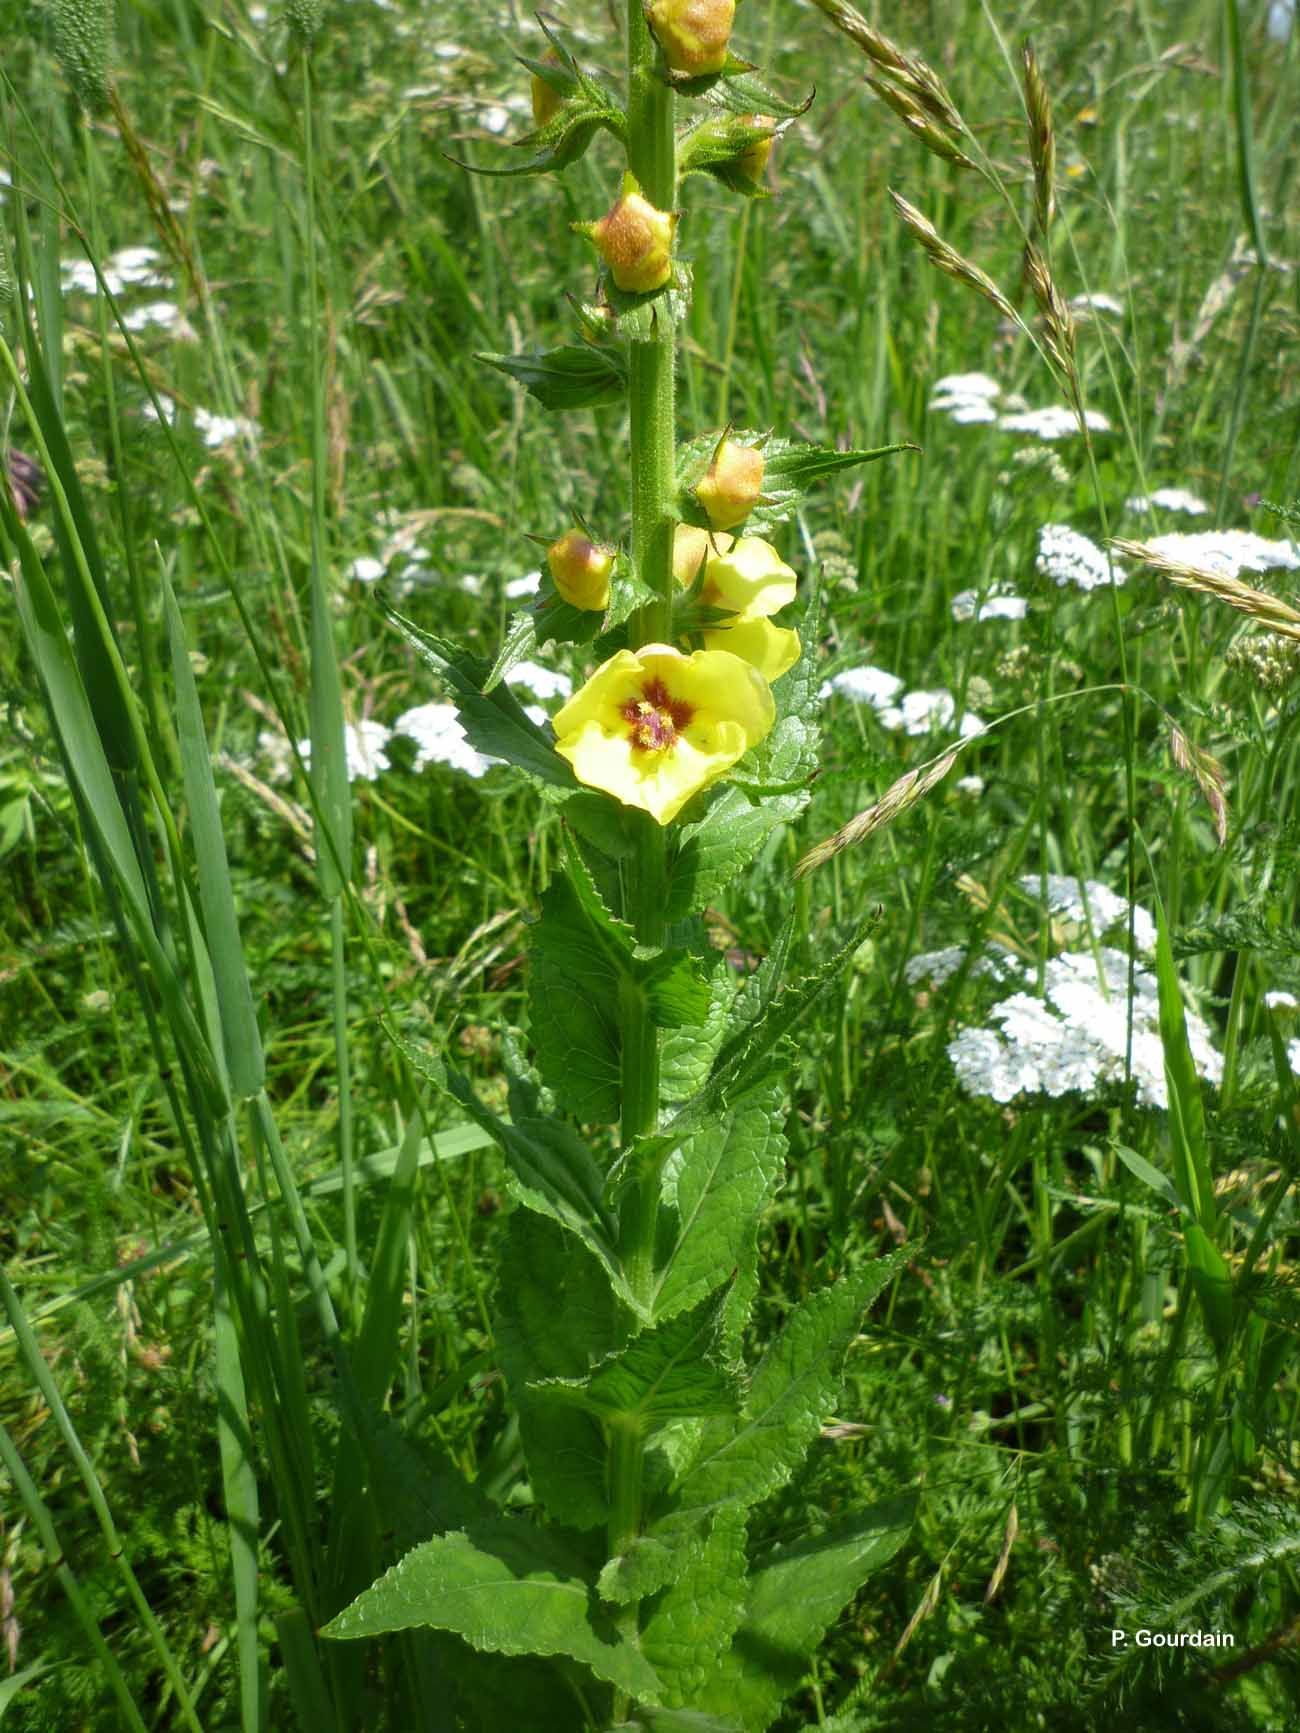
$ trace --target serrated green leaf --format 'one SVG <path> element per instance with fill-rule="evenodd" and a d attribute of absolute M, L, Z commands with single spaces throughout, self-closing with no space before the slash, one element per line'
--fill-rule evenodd
<path fill-rule="evenodd" d="M 626 365 L 621 354 L 612 349 L 598 349 L 585 345 L 562 345 L 549 350 L 512 354 L 481 352 L 474 357 L 523 385 L 548 411 L 564 411 L 621 401 L 626 393 Z"/>
<path fill-rule="evenodd" d="M 566 848 L 567 871 L 554 879 L 543 896 L 541 918 L 531 931 L 530 1018 L 539 1069 L 563 1106 L 581 1120 L 613 1122 L 621 1109 L 622 1032 L 628 992 L 643 994 L 652 1019 L 662 1028 L 702 1022 L 709 1010 L 709 987 L 691 954 L 679 951 L 647 952 L 637 946 L 632 927 L 610 914 L 579 851 L 570 842 Z"/>
<path fill-rule="evenodd" d="M 642 1331 L 625 1347 L 601 1361 L 584 1378 L 534 1381 L 529 1390 L 540 1398 L 580 1406 L 599 1417 L 630 1423 L 646 1433 L 674 1419 L 738 1413 L 741 1387 L 736 1367 L 726 1364 L 721 1343 L 721 1327 L 726 1294 L 708 1297 L 692 1311 L 682 1313 L 667 1324 Z"/>
<path fill-rule="evenodd" d="M 685 1142 L 665 1178 L 665 1212 L 673 1223 L 657 1262 L 649 1297 L 653 1316 L 664 1320 L 696 1305 L 734 1271 L 742 1272 L 740 1300 L 748 1301 L 754 1266 L 758 1217 L 778 1183 L 786 1151 L 778 1114 L 782 1087 L 770 1085 L 737 1104 L 719 1123 L 706 1127 Z"/>
<path fill-rule="evenodd" d="M 746 1565 L 746 1512 L 733 1507 L 719 1514 L 702 1548 L 681 1575 L 660 1595 L 644 1620 L 641 1647 L 660 1680 L 664 1705 L 675 1708 L 701 1705 L 708 1682 L 716 1673 L 745 1614 L 749 1588 Z"/>
<path fill-rule="evenodd" d="M 385 615 L 452 690 L 460 719 L 470 743 L 480 752 L 512 764 L 532 777 L 551 798 L 565 798 L 579 787 L 570 767 L 556 752 L 547 735 L 530 720 L 507 686 L 499 685 L 487 694 L 482 689 L 491 671 L 488 663 L 463 651 L 449 641 L 425 631 L 388 606 Z"/>
<path fill-rule="evenodd" d="M 702 1707 L 737 1716 L 746 1733 L 765 1733 L 785 1700 L 798 1689 L 827 1630 L 870 1575 L 898 1551 L 910 1533 L 916 1501 L 901 1499 L 867 1509 L 828 1532 L 779 1551 L 752 1572 L 747 1610 L 729 1648 L 703 1683 L 695 1701 Z"/>
<path fill-rule="evenodd" d="M 632 1601 L 655 1593 L 690 1569 L 708 1528 L 724 1508 L 749 1508 L 786 1484 L 837 1403 L 844 1357 L 858 1330 L 863 1311 L 915 1252 L 904 1246 L 810 1298 L 795 1309 L 756 1369 L 743 1415 L 733 1426 L 724 1420 L 705 1421 L 690 1461 L 672 1491 L 673 1507 L 604 1567 L 598 1580 L 601 1595 L 612 1601 Z"/>
<path fill-rule="evenodd" d="M 498 1288 L 495 1334 L 502 1367 L 519 1417 L 521 1439 L 534 1493 L 555 1521 L 580 1529 L 597 1528 L 608 1520 L 605 1441 L 600 1423 L 590 1414 L 541 1400 L 529 1387 L 539 1378 L 583 1378 L 593 1363 L 613 1353 L 619 1345 L 619 1314 L 605 1277 L 594 1258 L 547 1218 L 520 1210 L 511 1217 L 501 1265 L 510 1278 Z"/>
<path fill-rule="evenodd" d="M 658 1702 L 661 1692 L 654 1670 L 639 1650 L 613 1630 L 577 1560 L 566 1555 L 554 1538 L 525 1520 L 501 1519 L 437 1537 L 414 1549 L 323 1628 L 322 1636 L 346 1641 L 419 1627 L 454 1631 L 478 1650 L 509 1655 L 564 1655 L 585 1664 L 597 1677 L 640 1699 Z"/>
<path fill-rule="evenodd" d="M 530 610 L 515 612 L 510 620 L 499 652 L 483 685 L 483 693 L 486 697 L 502 682 L 513 668 L 530 656 L 537 647 L 534 616 Z"/>
<path fill-rule="evenodd" d="M 865 1310 L 915 1251 L 904 1246 L 843 1278 L 797 1305 L 756 1368 L 744 1414 L 736 1424 L 720 1419 L 707 1422 L 690 1468 L 679 1480 L 675 1516 L 709 1511 L 728 1504 L 753 1505 L 787 1482 L 838 1400 L 843 1361 L 858 1332 Z"/>
<path fill-rule="evenodd" d="M 633 1303 L 616 1247 L 617 1226 L 604 1198 L 604 1175 L 590 1150 L 573 1128 L 557 1118 L 522 1119 L 511 1125 L 480 1103 L 468 1081 L 448 1067 L 442 1085 L 498 1144 L 507 1160 L 507 1184 L 517 1201 L 532 1212 L 549 1218 L 580 1240 L 601 1264 L 613 1289 L 629 1304 Z"/>
<path fill-rule="evenodd" d="M 741 787 L 732 785 L 719 792 L 702 819 L 681 828 L 677 854 L 672 864 L 668 894 L 667 919 L 674 920 L 701 909 L 729 888 L 741 871 L 755 858 L 775 829 L 795 818 L 811 798 L 806 791 L 774 796 L 755 804 Z"/>
<path fill-rule="evenodd" d="M 795 118 L 805 113 L 814 101 L 812 91 L 799 103 L 793 104 L 781 97 L 750 68 L 742 72 L 726 73 L 705 92 L 705 99 L 714 105 L 740 115 L 760 113 L 783 119 Z"/>
<path fill-rule="evenodd" d="M 660 1100 L 670 1103 L 686 1100 L 705 1083 L 727 1030 L 729 1013 L 736 993 L 735 981 L 724 960 L 718 957 L 706 977 L 709 985 L 709 1007 L 700 1023 L 665 1030 L 660 1047 Z"/>

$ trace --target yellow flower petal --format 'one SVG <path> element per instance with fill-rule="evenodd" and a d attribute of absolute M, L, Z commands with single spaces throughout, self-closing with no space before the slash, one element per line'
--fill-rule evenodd
<path fill-rule="evenodd" d="M 771 545 L 758 537 L 743 537 L 725 551 L 710 554 L 705 569 L 701 597 L 708 605 L 731 610 L 741 619 L 752 620 L 773 615 L 796 598 L 797 576 L 793 569 L 784 563 Z"/>
<path fill-rule="evenodd" d="M 607 791 L 624 804 L 645 810 L 662 826 L 670 822 L 694 795 L 724 774 L 771 729 L 776 711 L 767 683 L 752 665 L 726 650 L 708 649 L 687 655 L 669 646 L 649 645 L 636 652 L 621 651 L 604 663 L 554 717 L 558 752 L 570 762 L 580 782 Z"/>
<path fill-rule="evenodd" d="M 739 617 L 734 621 L 703 633 L 707 648 L 728 651 L 739 656 L 755 667 L 768 682 L 774 681 L 796 664 L 801 656 L 801 644 L 797 631 L 773 625 L 766 617 L 749 620 Z"/>

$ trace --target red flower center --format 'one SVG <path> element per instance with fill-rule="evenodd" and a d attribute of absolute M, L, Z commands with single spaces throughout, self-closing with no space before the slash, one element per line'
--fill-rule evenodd
<path fill-rule="evenodd" d="M 629 735 L 634 749 L 649 752 L 668 752 L 675 746 L 679 734 L 689 723 L 694 713 L 693 707 L 685 702 L 673 699 L 663 681 L 656 677 L 644 682 L 642 698 L 628 700 L 621 708 L 621 714 L 630 726 Z"/>

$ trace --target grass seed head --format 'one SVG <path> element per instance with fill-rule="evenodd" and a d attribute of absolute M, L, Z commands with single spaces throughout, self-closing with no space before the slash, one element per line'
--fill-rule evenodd
<path fill-rule="evenodd" d="M 87 112 L 98 113 L 108 106 L 110 98 L 110 66 L 113 32 L 112 0 L 55 0 L 54 45 L 57 57 L 78 101 Z"/>

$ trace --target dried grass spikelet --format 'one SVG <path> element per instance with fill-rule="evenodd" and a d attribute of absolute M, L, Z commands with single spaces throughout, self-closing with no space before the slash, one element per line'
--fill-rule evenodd
<path fill-rule="evenodd" d="M 1229 575 L 1211 571 L 1175 560 L 1144 543 L 1113 537 L 1110 544 L 1122 556 L 1142 563 L 1164 576 L 1175 585 L 1209 595 L 1246 614 L 1274 633 L 1284 637 L 1300 640 L 1300 612 L 1281 599 L 1256 589 Z"/>
<path fill-rule="evenodd" d="M 966 259 L 941 238 L 929 220 L 903 197 L 890 189 L 889 196 L 899 217 L 936 267 L 955 279 L 966 283 L 987 300 L 1006 318 L 1017 324 L 1021 322 L 1012 304 L 986 272 Z"/>
<path fill-rule="evenodd" d="M 956 145 L 966 131 L 962 118 L 942 79 L 926 62 L 902 49 L 874 27 L 846 0 L 813 0 L 820 10 L 884 75 L 878 80 L 869 80 L 875 90 L 904 121 L 917 138 L 945 159 L 971 168 L 975 166 Z"/>
<path fill-rule="evenodd" d="M 1220 847 L 1226 843 L 1228 831 L 1228 811 L 1225 794 L 1226 774 L 1221 763 L 1207 751 L 1191 742 L 1179 727 L 1172 725 L 1170 741 L 1171 755 L 1177 767 L 1191 774 L 1211 814 L 1216 838 Z"/>
<path fill-rule="evenodd" d="M 1077 340 L 1077 329 L 1074 316 L 1056 284 L 1044 254 L 1033 240 L 1026 242 L 1024 253 L 1024 275 L 1040 311 L 1044 327 L 1044 343 L 1051 359 L 1061 372 L 1072 378 Z"/>
<path fill-rule="evenodd" d="M 1013 1502 L 1009 1509 L 1004 1529 L 1003 1541 L 1000 1554 L 985 1590 L 984 1599 L 985 1605 L 989 1604 L 996 1598 L 1007 1573 L 1012 1550 L 1019 1533 L 1019 1523 L 1017 1505 Z"/>
<path fill-rule="evenodd" d="M 1055 139 L 1049 95 L 1031 43 L 1026 41 L 1023 50 L 1024 88 L 1028 127 L 1028 146 L 1035 186 L 1035 218 L 1039 234 L 1045 237 L 1055 216 L 1055 174 L 1056 158 Z"/>
<path fill-rule="evenodd" d="M 879 800 L 849 821 L 830 837 L 816 845 L 801 858 L 795 869 L 795 878 L 802 878 L 849 847 L 861 842 L 915 804 L 946 776 L 960 754 L 960 747 L 954 747 L 929 763 L 908 772 L 894 782 Z"/>

